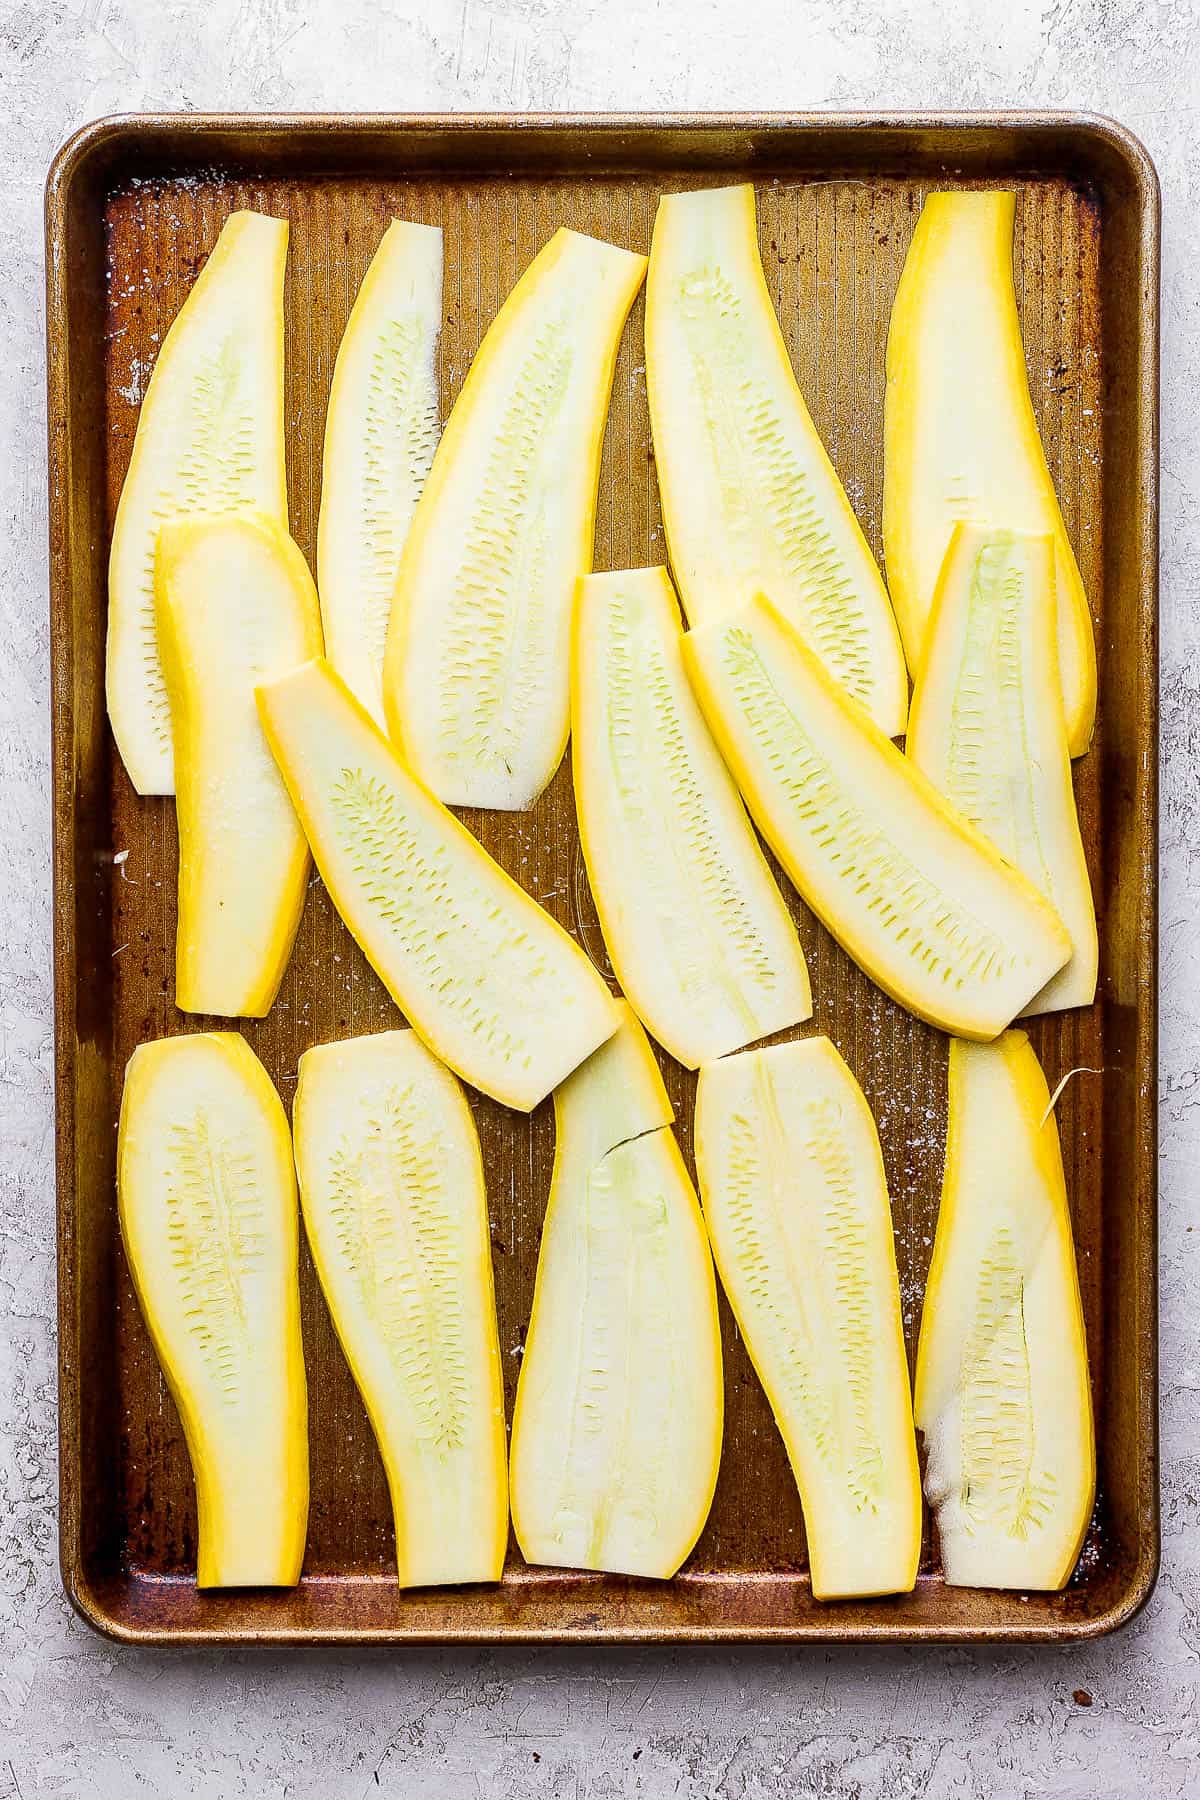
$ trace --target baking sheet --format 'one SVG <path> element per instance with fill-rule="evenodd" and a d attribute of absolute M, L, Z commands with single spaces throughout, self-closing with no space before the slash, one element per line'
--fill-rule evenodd
<path fill-rule="evenodd" d="M 1128 1618 L 1150 1592 L 1158 1560 L 1155 1307 L 1157 185 L 1145 152 L 1115 126 L 1071 117 L 846 118 L 498 120 L 140 117 L 89 126 L 59 153 L 47 198 L 55 804 L 62 1570 L 67 1593 L 99 1630 L 144 1641 L 264 1639 L 327 1641 L 1050 1638 L 1095 1634 Z M 403 1593 L 395 1586 L 388 1493 L 371 1433 L 303 1252 L 302 1301 L 310 1396 L 312 1503 L 305 1575 L 294 1592 L 201 1594 L 194 1588 L 195 1506 L 183 1437 L 133 1298 L 116 1227 L 114 1131 L 126 1058 L 144 1038 L 204 1027 L 172 1007 L 176 838 L 172 802 L 134 796 L 107 733 L 102 700 L 107 541 L 147 377 L 160 342 L 229 212 L 240 206 L 288 216 L 287 421 L 292 531 L 313 561 L 325 403 L 337 345 L 361 275 L 392 215 L 444 227 L 446 317 L 438 365 L 444 417 L 486 326 L 532 254 L 560 223 L 645 251 L 661 190 L 746 179 L 756 182 L 764 266 L 802 389 L 875 551 L 880 554 L 883 358 L 891 300 L 924 192 L 962 182 L 1017 187 L 1016 277 L 1035 410 L 1097 622 L 1101 703 L 1096 742 L 1075 776 L 1101 931 L 1101 993 L 1094 1008 L 1030 1024 L 1050 1084 L 1079 1067 L 1058 1105 L 1098 1412 L 1098 1508 L 1076 1577 L 1063 1595 L 1026 1597 L 945 1589 L 928 1532 L 917 1591 L 905 1597 L 821 1605 L 811 1599 L 800 1505 L 769 1410 L 723 1303 L 727 1431 L 710 1522 L 683 1573 L 669 1584 L 525 1567 L 513 1545 L 500 1587 Z M 815 1019 L 847 1057 L 876 1113 L 892 1195 L 906 1335 L 912 1356 L 940 1189 L 946 1041 L 883 997 L 794 899 L 814 988 Z M 399 1016 L 314 878 L 290 968 L 270 1018 L 241 1026 L 290 1104 L 299 1053 L 313 1042 L 395 1026 Z M 530 1303 L 554 1140 L 549 1103 L 528 1120 L 472 1095 L 483 1143 L 509 1416 Z M 596 568 L 666 560 L 647 416 L 641 298 L 621 346 L 601 476 Z M 491 853 L 607 966 L 576 836 L 568 765 L 527 815 L 463 813 Z M 661 1056 L 688 1159 L 694 1079 Z"/>

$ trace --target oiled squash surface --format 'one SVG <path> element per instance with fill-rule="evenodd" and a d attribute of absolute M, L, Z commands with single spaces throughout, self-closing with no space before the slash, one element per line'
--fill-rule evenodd
<path fill-rule="evenodd" d="M 621 1028 L 555 1094 L 556 1144 L 554 1174 L 541 1245 L 533 1310 L 522 1363 L 513 1426 L 511 1478 L 514 1527 L 527 1562 L 660 1577 L 673 1575 L 692 1548 L 707 1516 L 715 1484 L 722 1429 L 721 1353 L 713 1271 L 697 1201 L 672 1132 L 672 1110 L 644 1033 L 627 1006 L 621 1005 Z"/>
<path fill-rule="evenodd" d="M 679 610 L 665 570 L 649 569 L 590 575 L 579 584 L 572 652 L 573 775 L 581 844 L 610 960 L 625 993 L 650 1031 L 685 1067 L 697 1065 L 810 1016 L 811 1000 L 806 964 L 790 917 L 683 671 Z"/>
<path fill-rule="evenodd" d="M 508 1522 L 504 1416 L 486 1197 L 478 1140 L 467 1102 L 456 1080 L 411 1031 L 395 1031 L 314 1047 L 301 1056 L 294 1111 L 295 1150 L 306 1229 L 331 1317 L 367 1407 L 387 1472 L 395 1517 L 398 1576 L 403 1587 L 499 1580 L 504 1563 Z"/>
<path fill-rule="evenodd" d="M 814 1596 L 820 1599 L 908 1591 L 915 1582 L 921 1539 L 920 1491 L 888 1193 L 874 1120 L 853 1075 L 827 1038 L 816 1037 L 709 1063 L 701 1071 L 697 1098 L 696 1155 L 704 1212 L 720 1277 L 785 1441 L 802 1500 Z"/>
<path fill-rule="evenodd" d="M 291 1586 L 298 1580 L 304 1552 L 308 1505 L 308 1452 L 305 1373 L 300 1329 L 297 1195 L 287 1118 L 266 1070 L 236 1033 L 203 1033 L 150 1041 L 135 1050 L 126 1069 L 117 1147 L 117 1193 L 123 1243 L 142 1311 L 182 1423 L 195 1476 L 199 1527 L 198 1582 L 203 1587 Z"/>
<path fill-rule="evenodd" d="M 936 1515 L 944 1577 L 950 1585 L 1052 1590 L 1064 1587 L 1075 1566 L 1092 1511 L 1095 1485 L 1095 1448 L 1085 1335 L 1060 1147 L 1046 1081 L 1024 1031 L 1012 1030 L 990 1047 L 951 1041 L 949 1083 L 949 1126 L 942 1198 L 918 1345 L 915 1415 L 928 1449 L 926 1493 Z"/>

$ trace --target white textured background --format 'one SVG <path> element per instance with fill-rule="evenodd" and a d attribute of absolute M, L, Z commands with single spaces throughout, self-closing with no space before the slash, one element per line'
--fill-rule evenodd
<path fill-rule="evenodd" d="M 316 1800 L 553 1796 L 929 1796 L 1183 1797 L 1200 1794 L 1200 1239 L 1192 1232 L 1200 1152 L 1200 602 L 1196 578 L 1200 484 L 1200 4 L 1186 0 L 587 0 L 0 0 L 0 1796 L 304 1796 Z M 1159 166 L 1164 196 L 1162 1137 L 1164 1560 L 1158 1591 L 1144 1615 L 1119 1637 L 1068 1652 L 555 1652 L 162 1655 L 119 1650 L 88 1633 L 64 1603 L 56 1571 L 48 748 L 41 206 L 45 168 L 63 136 L 90 117 L 121 109 L 834 108 L 857 106 L 1080 106 L 1115 114 L 1144 138 Z"/>

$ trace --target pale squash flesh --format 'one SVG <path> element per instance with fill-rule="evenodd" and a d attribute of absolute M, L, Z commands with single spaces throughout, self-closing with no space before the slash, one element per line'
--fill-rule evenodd
<path fill-rule="evenodd" d="M 497 1581 L 503 1570 L 508 1528 L 505 1424 L 486 1197 L 478 1137 L 460 1084 L 411 1031 L 395 1031 L 314 1047 L 301 1056 L 293 1116 L 296 1160 L 306 1232 L 334 1326 L 370 1417 L 386 1470 L 394 1511 L 398 1576 L 404 1587 Z"/>
<path fill-rule="evenodd" d="M 106 683 L 108 713 L 117 745 L 133 786 L 141 794 L 173 793 L 174 776 L 170 705 L 160 661 L 155 614 L 155 553 L 160 526 L 179 515 L 256 511 L 288 527 L 283 418 L 283 286 L 288 238 L 287 222 L 245 211 L 229 216 L 201 274 L 164 339 L 141 406 L 134 446 L 115 518 L 109 566 Z"/>
<path fill-rule="evenodd" d="M 765 280 L 758 244 L 754 188 L 745 185 L 664 196 L 659 203 L 647 279 L 646 368 L 656 465 L 672 569 L 691 626 L 728 615 L 765 590 L 830 671 L 892 737 L 904 731 L 909 687 L 897 626 L 879 570 L 798 388 Z"/>
<path fill-rule="evenodd" d="M 625 1004 L 618 1032 L 555 1092 L 556 1144 L 553 1181 L 542 1237 L 533 1307 L 518 1384 L 511 1449 L 511 1504 L 518 1543 L 527 1562 L 663 1578 L 674 1575 L 696 1542 L 711 1505 L 720 1453 L 723 1407 L 721 1349 L 712 1263 L 696 1198 L 671 1129 L 673 1112 L 646 1036 Z"/>
<path fill-rule="evenodd" d="M 321 623 L 316 591 L 302 553 L 280 526 L 254 514 L 231 514 L 170 521 L 160 531 L 156 564 L 156 619 L 164 679 L 170 704 L 175 755 L 179 856 L 175 1004 L 186 1013 L 262 1017 L 270 1010 L 289 959 L 305 898 L 309 869 L 307 842 L 258 720 L 254 684 L 321 653 Z"/>
<path fill-rule="evenodd" d="M 678 607 L 665 569 L 647 569 L 589 576 L 580 582 L 572 649 L 572 765 L 581 845 L 609 956 L 622 988 L 649 1030 L 677 1060 L 690 1068 L 809 1017 L 811 1000 L 807 970 L 797 933 L 683 671 Z"/>
<path fill-rule="evenodd" d="M 142 1312 L 183 1426 L 195 1478 L 198 1514 L 198 1583 L 201 1588 L 295 1585 L 303 1562 L 308 1512 L 307 1404 L 299 1309 L 297 1196 L 287 1118 L 267 1073 L 239 1034 L 215 1032 L 157 1040 L 138 1047 L 127 1065 L 117 1145 L 118 1204 L 123 1242 Z"/>
<path fill-rule="evenodd" d="M 954 525 L 961 520 L 1054 537 L 1059 672 L 1070 753 L 1083 754 L 1091 740 L 1096 706 L 1096 656 L 1091 614 L 1045 457 L 1031 401 L 1013 279 L 1013 192 L 959 192 L 929 194 L 915 230 L 893 306 L 887 349 L 883 534 L 888 584 L 914 679 L 921 665 L 936 585 Z"/>
<path fill-rule="evenodd" d="M 1070 956 L 1070 940 L 1055 911 L 1031 883 L 946 804 L 930 783 L 834 682 L 770 603 L 761 597 L 735 617 L 694 629 L 684 639 L 685 666 L 714 736 L 760 829 L 804 899 L 857 964 L 901 1005 L 942 1029 L 986 1040 L 1000 1032 Z"/>
<path fill-rule="evenodd" d="M 645 270 L 645 258 L 561 228 L 529 266 L 486 334 L 445 428 L 405 544 L 389 627 L 383 684 L 390 735 L 420 780 L 445 803 L 516 810 L 530 805 L 551 778 L 565 750 L 569 723 L 569 632 L 576 580 L 591 568 L 600 459 L 619 339 Z"/>
<path fill-rule="evenodd" d="M 1057 910 L 1072 940 L 1071 961 L 1022 1009 L 1027 1015 L 1092 1004 L 1097 986 L 1098 944 L 1095 910 L 1076 810 L 1058 672 L 1055 620 L 1053 539 L 979 526 L 956 525 L 939 582 L 921 673 L 914 693 L 906 753 L 953 806 L 974 824 L 1008 861 L 1022 870 Z"/>
<path fill-rule="evenodd" d="M 1044 1076 L 1024 1031 L 1012 1030 L 991 1047 L 951 1041 L 948 1133 L 943 1191 L 918 1345 L 915 1414 L 927 1448 L 926 1494 L 936 1516 L 944 1577 L 949 1585 L 1027 1590 L 1061 1590 L 1074 1569 L 1091 1518 L 1095 1487 L 1095 1447 L 1085 1334 L 1058 1132 Z"/>
<path fill-rule="evenodd" d="M 509 1106 L 528 1112 L 616 1029 L 617 1013 L 602 977 L 567 933 L 491 859 L 467 829 L 419 783 L 322 658 L 257 688 L 260 716 L 326 887 L 348 927 L 407 1019 L 434 1052 L 466 1081 Z"/>
<path fill-rule="evenodd" d="M 439 431 L 436 349 L 442 322 L 443 241 L 441 228 L 392 220 L 365 275 L 338 350 L 326 419 L 317 554 L 318 581 L 328 659 L 378 725 L 384 730 L 382 670 L 392 598 L 408 530 L 432 462 Z"/>
<path fill-rule="evenodd" d="M 785 1442 L 803 1506 L 813 1593 L 817 1600 L 910 1591 L 916 1579 L 921 1541 L 921 1497 L 887 1184 L 873 1116 L 853 1076 L 828 1038 L 815 1037 L 706 1064 L 700 1072 L 696 1116 L 696 1159 L 704 1213 L 721 1281 Z"/>

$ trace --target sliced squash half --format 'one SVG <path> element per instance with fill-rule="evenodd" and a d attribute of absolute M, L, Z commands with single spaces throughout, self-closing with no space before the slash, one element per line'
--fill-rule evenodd
<path fill-rule="evenodd" d="M 758 241 L 754 188 L 746 185 L 663 196 L 659 204 L 647 277 L 646 368 L 655 456 L 671 563 L 689 621 L 693 626 L 729 614 L 764 589 L 836 677 L 891 737 L 904 732 L 909 688 L 897 626 L 877 565 L 797 386 L 764 276 Z"/>
<path fill-rule="evenodd" d="M 311 1048 L 301 1056 L 293 1117 L 296 1159 L 306 1231 L 329 1310 L 379 1443 L 392 1497 L 400 1585 L 411 1586 L 496 1581 L 502 1573 L 508 1533 L 505 1425 L 486 1198 L 478 1138 L 461 1086 L 411 1031 L 394 1031 Z"/>
<path fill-rule="evenodd" d="M 806 1018 L 812 1013 L 808 974 L 794 926 L 683 671 L 679 610 L 665 569 L 648 569 L 584 577 L 580 584 L 573 641 L 572 678 L 573 774 L 581 843 L 609 956 L 623 990 L 649 1029 L 677 1060 L 690 1068 Z"/>
<path fill-rule="evenodd" d="M 1059 670 L 1070 751 L 1082 755 L 1091 740 L 1096 705 L 1096 656 L 1090 609 L 1052 482 L 1032 408 L 1015 293 L 1012 261 L 1015 196 L 1011 191 L 959 192 L 929 194 L 918 222 L 894 302 L 887 348 L 883 536 L 890 591 L 914 678 L 920 669 L 936 585 L 954 524 L 962 519 L 1054 537 Z"/>
<path fill-rule="evenodd" d="M 317 659 L 257 688 L 260 716 L 327 889 L 344 920 L 408 1021 L 437 1055 L 471 1084 L 509 1106 L 528 1112 L 616 1029 L 618 1015 L 605 983 L 577 943 L 489 857 L 472 834 L 412 776 L 325 660 Z"/>
<path fill-rule="evenodd" d="M 156 564 L 156 615 L 163 672 L 171 708 L 177 790 L 179 866 L 175 1004 L 186 1013 L 263 1017 L 271 1008 L 289 958 L 305 899 L 309 864 L 307 842 L 260 725 L 254 694 L 255 681 L 287 670 L 322 651 L 318 598 L 303 554 L 280 526 L 256 514 L 228 514 L 171 520 L 160 530 Z"/>
<path fill-rule="evenodd" d="M 555 1092 L 556 1144 L 553 1180 L 541 1243 L 533 1308 L 518 1385 L 511 1449 L 511 1501 L 516 1536 L 527 1562 L 664 1578 L 675 1574 L 696 1542 L 711 1505 L 720 1453 L 723 1409 L 721 1354 L 714 1275 L 699 1208 L 672 1132 L 672 1109 L 645 1034 L 625 1004 L 618 1032 Z"/>
<path fill-rule="evenodd" d="M 696 1157 L 704 1212 L 720 1278 L 784 1439 L 802 1499 L 814 1597 L 821 1599 L 910 1591 L 916 1579 L 921 1539 L 921 1497 L 887 1184 L 873 1116 L 854 1077 L 828 1038 L 815 1037 L 706 1064 L 700 1072 L 696 1116 Z"/>
<path fill-rule="evenodd" d="M 569 735 L 569 626 L 577 577 L 590 571 L 601 451 L 619 339 L 645 270 L 644 257 L 561 228 L 529 266 L 486 334 L 445 428 L 406 542 L 393 604 L 385 666 L 385 705 L 390 733 L 420 780 L 445 803 L 519 810 L 531 804 L 558 767 Z"/>
<path fill-rule="evenodd" d="M 383 730 L 382 669 L 391 604 L 404 543 L 435 452 L 439 428 L 436 348 L 442 322 L 443 239 L 440 228 L 394 220 L 388 227 L 363 280 L 337 354 L 325 430 L 321 502 L 317 541 L 317 567 L 327 655 L 350 689 Z"/>
<path fill-rule="evenodd" d="M 949 1069 L 949 1119 L 944 1184 L 918 1344 L 915 1413 L 927 1447 L 926 1494 L 936 1515 L 944 1576 L 950 1585 L 1058 1591 L 1075 1568 L 1091 1515 L 1095 1488 L 1095 1448 L 1085 1333 L 1058 1133 L 1045 1078 L 1025 1033 L 1015 1029 L 987 1047 L 951 1040 Z"/>
<path fill-rule="evenodd" d="M 117 745 L 134 788 L 141 794 L 172 794 L 174 778 L 170 706 L 160 662 L 155 613 L 155 552 L 160 526 L 176 515 L 254 510 L 288 528 L 283 421 L 283 286 L 289 227 L 285 221 L 249 212 L 230 215 L 198 279 L 164 339 L 141 408 L 133 449 L 115 520 L 109 566 L 106 685 L 108 711 Z"/>
<path fill-rule="evenodd" d="M 694 629 L 684 639 L 685 664 L 711 729 L 755 820 L 803 897 L 850 956 L 897 1002 L 941 1029 L 987 1040 L 1000 1032 L 1070 956 L 1070 939 L 1052 906 L 936 790 L 831 678 L 777 611 L 761 596 L 736 616 Z"/>
<path fill-rule="evenodd" d="M 1023 1009 L 1029 1014 L 1090 1005 L 1097 989 L 1098 947 L 1095 909 L 1076 811 L 1058 672 L 1054 592 L 1054 539 L 974 525 L 956 525 L 939 581 L 921 673 L 914 693 L 906 753 L 946 798 L 1037 886 L 1058 912 L 1072 940 L 1071 960 Z"/>
<path fill-rule="evenodd" d="M 149 1042 L 135 1051 L 126 1068 L 117 1149 L 118 1204 L 123 1241 L 141 1309 L 182 1423 L 195 1477 L 198 1514 L 198 1582 L 201 1587 L 293 1586 L 299 1578 L 305 1545 L 309 1491 L 306 1389 L 298 1289 L 298 1211 L 290 1135 L 281 1102 L 266 1072 L 244 1040 L 235 1033 L 192 1034 Z"/>

